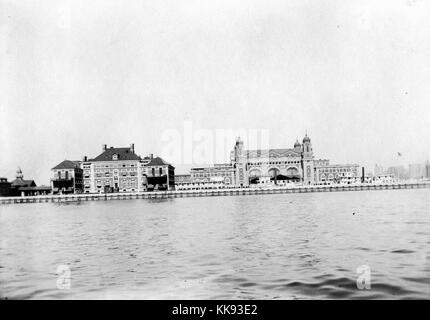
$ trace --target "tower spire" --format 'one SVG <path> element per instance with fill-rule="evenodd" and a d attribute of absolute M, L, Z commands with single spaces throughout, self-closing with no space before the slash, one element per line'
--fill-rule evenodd
<path fill-rule="evenodd" d="M 18 170 L 16 172 L 16 179 L 23 179 L 23 175 L 22 171 L 20 167 L 18 167 Z"/>

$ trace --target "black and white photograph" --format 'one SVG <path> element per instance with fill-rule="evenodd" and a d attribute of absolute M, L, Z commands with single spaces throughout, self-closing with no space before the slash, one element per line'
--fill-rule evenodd
<path fill-rule="evenodd" d="M 0 300 L 155 300 L 170 301 L 163 314 L 170 319 L 220 318 L 236 315 L 254 319 L 265 318 L 258 301 L 314 300 L 430 300 L 430 1 L 424 0 L 90 0 L 0 0 Z"/>

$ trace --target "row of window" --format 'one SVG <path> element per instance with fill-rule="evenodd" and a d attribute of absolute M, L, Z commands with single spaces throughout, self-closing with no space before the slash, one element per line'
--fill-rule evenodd
<path fill-rule="evenodd" d="M 112 172 L 116 173 L 121 172 L 137 172 L 137 168 L 123 168 L 119 169 L 115 168 L 116 169 L 98 169 L 94 170 L 95 173 Z"/>
<path fill-rule="evenodd" d="M 353 171 L 355 172 L 358 170 L 355 168 L 353 169 L 349 168 L 332 168 L 330 169 L 320 169 L 319 171 L 324 173 L 328 173 L 345 172 L 349 172 Z"/>
<path fill-rule="evenodd" d="M 253 166 L 270 165 L 274 165 L 291 164 L 298 164 L 301 162 L 299 161 L 280 161 L 278 162 L 252 162 L 248 163 L 249 166 Z"/>
<path fill-rule="evenodd" d="M 202 177 L 200 178 L 209 177 L 218 177 L 216 176 L 227 177 L 232 175 L 232 173 L 230 172 L 218 172 L 216 173 L 195 173 L 194 172 L 193 177 Z"/>
<path fill-rule="evenodd" d="M 124 163 L 118 164 L 114 163 L 116 164 L 97 164 L 96 163 L 95 168 L 120 168 L 133 167 L 137 167 L 137 165 L 133 164 L 128 164 Z M 142 165 L 143 167 L 143 164 Z"/>

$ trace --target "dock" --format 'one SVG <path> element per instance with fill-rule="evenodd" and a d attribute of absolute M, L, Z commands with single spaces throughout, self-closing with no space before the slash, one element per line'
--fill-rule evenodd
<path fill-rule="evenodd" d="M 98 201 L 117 200 L 144 199 L 163 199 L 174 198 L 197 197 L 224 196 L 249 195 L 284 194 L 322 192 L 335 192 L 358 191 L 381 190 L 417 189 L 430 188 L 430 181 L 428 182 L 405 183 L 383 184 L 367 184 L 345 185 L 318 185 L 277 187 L 263 188 L 242 188 L 220 189 L 196 190 L 155 191 L 151 192 L 112 193 L 84 194 L 56 195 L 31 196 L 11 197 L 0 197 L 0 205 L 31 203 L 66 202 Z"/>

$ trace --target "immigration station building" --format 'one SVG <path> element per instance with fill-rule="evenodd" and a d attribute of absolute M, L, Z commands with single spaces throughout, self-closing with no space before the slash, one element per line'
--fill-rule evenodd
<path fill-rule="evenodd" d="M 192 168 L 187 182 L 179 180 L 178 189 L 201 189 L 237 187 L 251 187 L 277 185 L 281 186 L 291 183 L 308 185 L 313 184 L 352 183 L 360 180 L 359 164 L 332 164 L 326 159 L 315 159 L 311 140 L 306 133 L 301 144 L 297 139 L 292 148 L 246 150 L 243 142 L 239 137 L 236 141 L 234 148 L 231 152 L 231 163 L 216 165 L 209 167 L 198 167 Z"/>
<path fill-rule="evenodd" d="M 239 187 L 245 187 L 254 184 L 275 184 L 289 182 L 302 182 L 305 184 L 310 184 L 314 182 L 314 158 L 312 146 L 310 138 L 306 134 L 302 145 L 297 139 L 293 148 L 256 150 L 245 150 L 243 142 L 240 138 L 237 139 L 234 149 L 231 153 L 231 162 L 235 169 L 235 185 Z"/>

